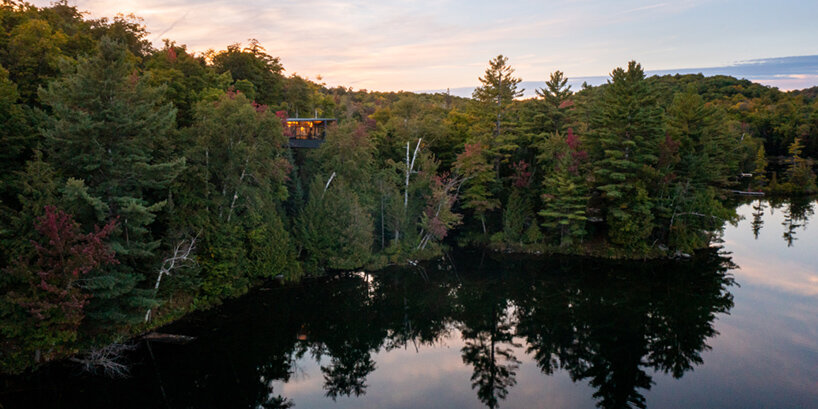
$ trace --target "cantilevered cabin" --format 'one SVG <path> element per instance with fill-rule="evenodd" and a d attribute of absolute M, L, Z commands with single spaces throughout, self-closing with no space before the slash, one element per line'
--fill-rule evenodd
<path fill-rule="evenodd" d="M 334 118 L 288 118 L 285 123 L 284 134 L 288 136 L 290 147 L 295 148 L 317 148 L 324 142 L 326 135 L 326 131 L 329 124 L 338 121 Z"/>

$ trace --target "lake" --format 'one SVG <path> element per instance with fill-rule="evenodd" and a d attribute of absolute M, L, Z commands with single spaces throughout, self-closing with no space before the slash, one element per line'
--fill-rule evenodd
<path fill-rule="evenodd" d="M 196 313 L 160 331 L 196 337 L 185 345 L 150 342 L 133 352 L 130 378 L 112 379 L 79 373 L 73 366 L 57 363 L 29 376 L 2 380 L 1 408 L 420 408 L 624 408 L 818 408 L 818 227 L 809 223 L 817 203 L 808 200 L 775 203 L 763 200 L 739 205 L 740 222 L 726 227 L 720 247 L 698 253 L 692 259 L 655 262 L 613 262 L 565 257 L 523 257 L 463 250 L 415 267 L 392 268 L 373 273 L 351 273 L 305 280 L 295 285 L 269 285 L 213 310 Z"/>

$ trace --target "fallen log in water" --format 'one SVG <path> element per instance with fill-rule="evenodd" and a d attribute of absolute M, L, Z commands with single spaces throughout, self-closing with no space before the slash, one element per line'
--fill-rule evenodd
<path fill-rule="evenodd" d="M 154 332 L 143 335 L 142 339 L 147 341 L 168 343 L 177 344 L 185 344 L 194 340 L 195 340 L 195 337 L 173 334 L 169 334 Z"/>
<path fill-rule="evenodd" d="M 765 194 L 764 192 L 746 191 L 730 190 L 731 193 L 742 195 L 753 196 L 764 196 Z"/>

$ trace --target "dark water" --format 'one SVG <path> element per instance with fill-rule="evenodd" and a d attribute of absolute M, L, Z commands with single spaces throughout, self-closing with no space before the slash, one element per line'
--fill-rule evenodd
<path fill-rule="evenodd" d="M 134 352 L 132 377 L 119 381 L 79 374 L 70 367 L 57 365 L 28 377 L 3 380 L 0 401 L 4 408 L 270 408 L 282 407 L 389 408 L 593 408 L 646 407 L 655 408 L 818 408 L 818 233 L 808 222 L 815 204 L 810 201 L 792 204 L 750 203 L 739 208 L 745 219 L 725 230 L 723 248 L 698 254 L 693 260 L 655 263 L 616 263 L 564 258 L 535 259 L 466 252 L 416 268 L 392 269 L 372 274 L 359 273 L 306 281 L 296 286 L 264 288 L 213 311 L 196 314 L 161 331 L 198 337 L 187 345 L 153 343 Z"/>

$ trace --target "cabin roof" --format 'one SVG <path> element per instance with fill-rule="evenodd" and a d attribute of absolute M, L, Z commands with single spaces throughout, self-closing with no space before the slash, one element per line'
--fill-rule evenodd
<path fill-rule="evenodd" d="M 335 118 L 287 118 L 287 120 L 285 121 L 292 122 L 303 122 L 322 121 L 337 121 L 337 119 Z"/>

